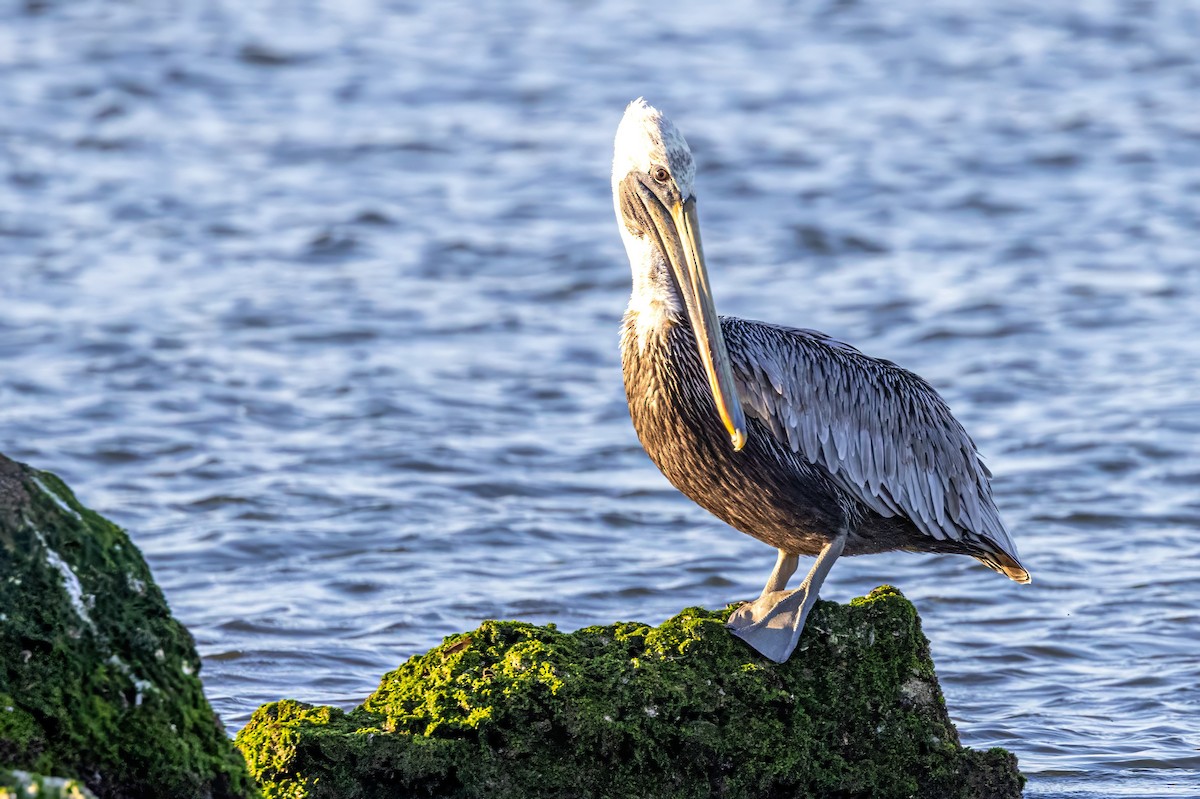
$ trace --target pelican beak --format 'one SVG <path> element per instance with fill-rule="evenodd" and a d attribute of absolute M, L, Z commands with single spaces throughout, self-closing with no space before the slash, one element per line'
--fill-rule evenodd
<path fill-rule="evenodd" d="M 684 300 L 687 313 L 692 324 L 700 357 L 706 371 L 717 411 L 730 436 L 734 450 L 742 450 L 747 440 L 747 423 L 735 386 L 729 355 L 723 338 L 710 287 L 700 237 L 695 198 L 681 202 L 676 200 L 667 207 L 639 177 L 631 174 L 626 187 L 635 191 L 653 224 L 647 232 L 658 234 L 660 248 L 670 264 L 677 287 Z"/>

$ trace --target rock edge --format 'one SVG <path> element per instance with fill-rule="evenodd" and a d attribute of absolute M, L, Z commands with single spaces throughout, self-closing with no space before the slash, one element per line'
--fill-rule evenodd
<path fill-rule="evenodd" d="M 237 799 L 259 795 L 242 762 L 204 696 L 198 674 L 201 665 L 190 633 L 173 617 L 142 556 L 122 529 L 83 506 L 55 475 L 0 457 L 0 770 L 79 779 L 99 799 L 166 797 L 173 799 Z"/>

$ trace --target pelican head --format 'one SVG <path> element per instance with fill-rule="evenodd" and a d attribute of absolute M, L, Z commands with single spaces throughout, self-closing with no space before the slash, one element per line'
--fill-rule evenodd
<path fill-rule="evenodd" d="M 734 384 L 730 361 L 712 298 L 700 238 L 694 188 L 695 167 L 689 147 L 679 130 L 659 111 L 640 98 L 629 104 L 616 134 L 612 179 L 614 203 L 621 233 L 633 270 L 632 311 L 654 315 L 664 324 L 687 323 L 691 325 L 720 419 L 730 436 L 735 450 L 740 450 L 747 440 L 746 421 Z"/>

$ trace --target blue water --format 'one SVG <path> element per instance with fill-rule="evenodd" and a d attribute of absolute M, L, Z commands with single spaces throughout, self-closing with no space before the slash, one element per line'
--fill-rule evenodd
<path fill-rule="evenodd" d="M 203 654 L 206 691 L 232 731 L 262 702 L 284 697 L 353 706 L 396 664 L 486 617 L 514 617 L 572 628 L 626 618 L 656 622 L 693 603 L 715 607 L 757 593 L 775 557 L 766 546 L 726 528 L 673 491 L 642 454 L 625 412 L 615 332 L 630 286 L 607 184 L 612 135 L 626 102 L 643 94 L 680 124 L 698 157 L 701 221 L 715 295 L 721 312 L 821 329 L 921 373 L 943 393 L 996 472 L 995 495 L 1035 582 L 1017 587 L 966 558 L 895 554 L 839 561 L 822 594 L 842 601 L 888 581 L 917 602 L 963 742 L 1016 751 L 1033 797 L 1200 796 L 1200 378 L 1200 9 L 1190 3 L 862 1 L 723 4 L 373 2 L 175 3 L 29 0 L 5 6 L 0 24 L 0 452 L 62 474 L 86 503 L 128 527 Z"/>

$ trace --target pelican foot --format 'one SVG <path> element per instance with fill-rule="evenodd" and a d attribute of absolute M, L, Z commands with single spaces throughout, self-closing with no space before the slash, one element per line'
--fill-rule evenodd
<path fill-rule="evenodd" d="M 806 585 L 792 591 L 777 591 L 765 593 L 756 600 L 745 604 L 732 613 L 726 624 L 733 634 L 744 641 L 762 655 L 778 663 L 784 663 L 795 649 L 808 614 L 816 599 L 816 592 Z"/>

